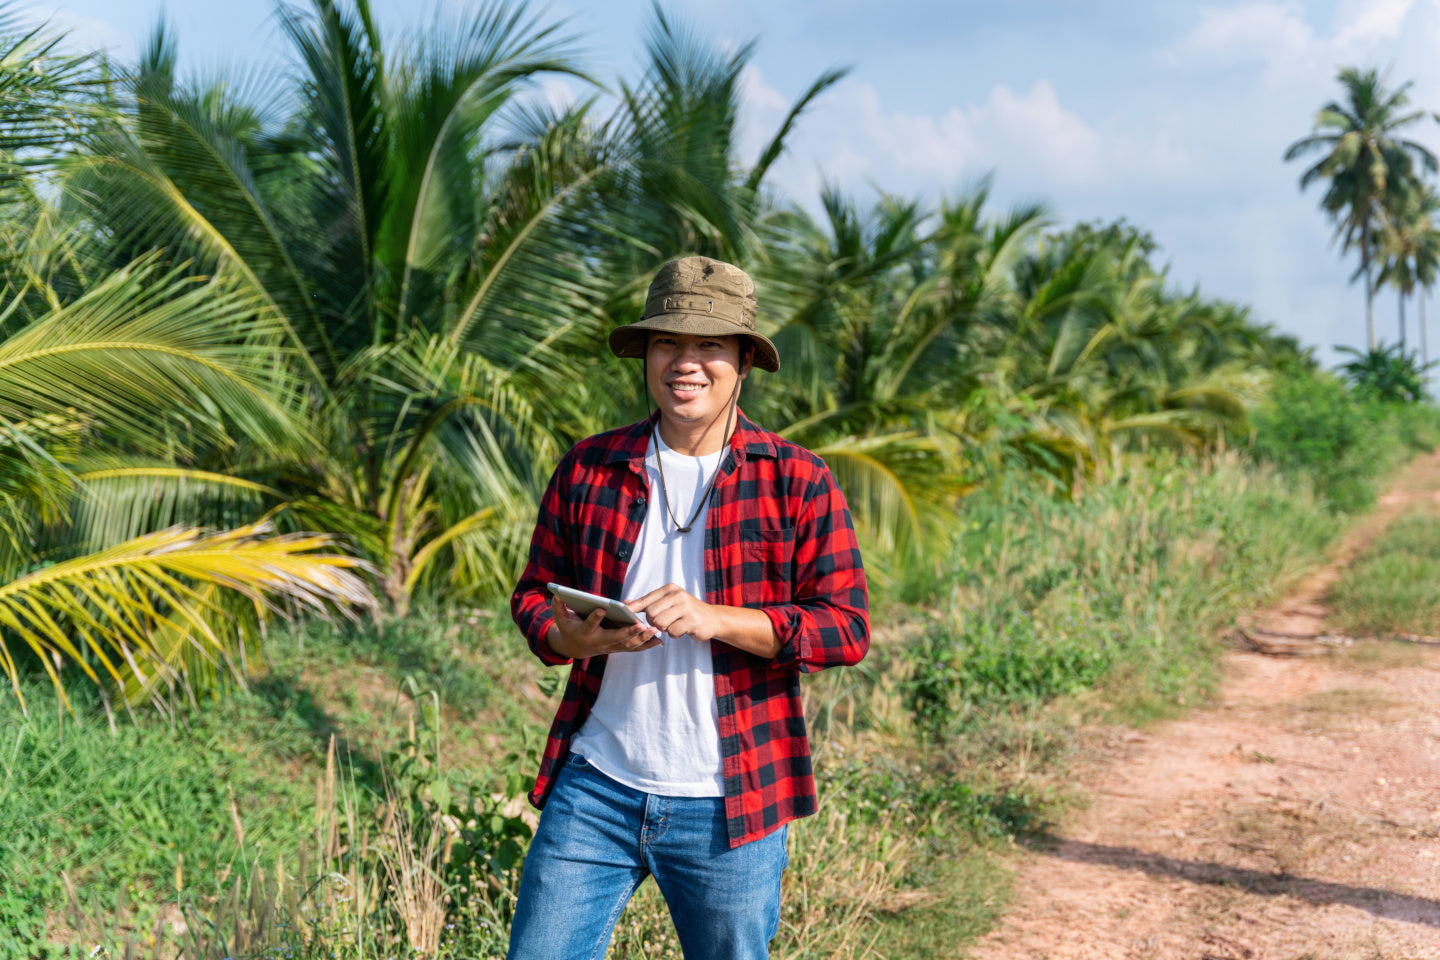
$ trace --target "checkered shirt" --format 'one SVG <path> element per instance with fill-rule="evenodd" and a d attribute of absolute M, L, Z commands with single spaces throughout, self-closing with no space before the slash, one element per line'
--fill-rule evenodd
<path fill-rule="evenodd" d="M 799 673 L 859 662 L 869 649 L 869 625 L 866 581 L 848 507 L 827 466 L 818 456 L 754 425 L 742 413 L 710 496 L 705 531 L 705 600 L 709 603 L 762 609 L 772 621 L 782 649 L 772 661 L 714 640 L 712 647 L 729 842 L 732 847 L 761 838 L 788 821 L 815 813 L 816 794 L 799 684 Z M 604 655 L 573 661 L 552 651 L 545 637 L 554 622 L 546 583 L 553 581 L 604 596 L 618 598 L 651 496 L 644 463 L 650 432 L 649 420 L 582 440 L 562 460 L 544 494 L 525 569 L 512 597 L 512 614 L 534 654 L 548 665 L 571 664 L 567 685 L 550 731 L 530 801 L 542 808 L 575 736 L 587 718 L 598 694 L 607 659 Z"/>

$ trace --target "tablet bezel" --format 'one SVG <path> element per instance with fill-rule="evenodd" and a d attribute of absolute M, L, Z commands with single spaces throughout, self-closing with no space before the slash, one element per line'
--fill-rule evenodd
<path fill-rule="evenodd" d="M 568 607 L 584 617 L 597 608 L 605 609 L 607 615 L 607 620 L 616 621 L 622 626 L 640 624 L 639 617 L 622 602 L 553 582 L 549 582 L 546 586 L 550 591 L 564 601 Z"/>

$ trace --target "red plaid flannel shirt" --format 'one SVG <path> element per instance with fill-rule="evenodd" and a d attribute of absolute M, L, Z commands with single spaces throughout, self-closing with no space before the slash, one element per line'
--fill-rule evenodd
<path fill-rule="evenodd" d="M 782 647 L 773 662 L 714 640 L 712 647 L 729 842 L 732 847 L 762 837 L 788 821 L 815 813 L 816 794 L 799 685 L 799 673 L 859 662 L 869 649 L 869 625 L 866 581 L 848 507 L 827 466 L 819 457 L 755 425 L 738 413 L 738 424 L 711 495 L 705 530 L 705 601 L 761 609 L 770 617 Z M 530 802 L 543 807 L 575 734 L 587 719 L 600 688 L 607 657 L 572 661 L 553 652 L 545 637 L 554 622 L 546 583 L 554 581 L 608 597 L 619 597 L 650 494 L 644 463 L 651 424 L 649 420 L 582 440 L 563 458 L 544 493 L 526 567 L 512 597 L 512 614 L 534 653 L 547 665 L 572 664 L 567 686 L 549 734 Z"/>

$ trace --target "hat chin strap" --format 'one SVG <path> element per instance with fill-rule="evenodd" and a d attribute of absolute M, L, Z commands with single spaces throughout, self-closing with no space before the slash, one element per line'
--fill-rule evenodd
<path fill-rule="evenodd" d="M 663 468 L 663 460 L 657 444 L 656 455 L 657 470 L 659 474 L 666 513 L 681 535 L 689 533 L 709 499 L 723 467 L 723 458 L 717 463 L 703 494 L 697 501 L 695 509 L 687 522 L 682 526 L 671 509 Z M 742 379 L 737 376 L 737 382 L 729 403 L 724 436 L 721 447 L 722 451 L 729 439 Z M 652 424 L 652 437 L 658 441 L 658 417 Z"/>

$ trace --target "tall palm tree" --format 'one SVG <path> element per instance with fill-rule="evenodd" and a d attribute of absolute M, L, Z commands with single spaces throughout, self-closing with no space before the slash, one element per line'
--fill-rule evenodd
<path fill-rule="evenodd" d="M 1387 204 L 1386 225 L 1380 237 L 1380 245 L 1384 262 L 1377 282 L 1389 284 L 1396 289 L 1399 312 L 1399 343 L 1403 352 L 1407 341 L 1405 300 L 1414 294 L 1416 286 L 1421 282 L 1422 261 L 1428 265 L 1428 271 L 1433 277 L 1436 257 L 1440 252 L 1440 231 L 1434 222 L 1434 214 L 1440 210 L 1440 199 L 1428 184 L 1415 182 L 1394 193 Z"/>
<path fill-rule="evenodd" d="M 1421 351 L 1422 368 L 1428 371 L 1428 337 L 1426 313 L 1426 301 L 1440 271 L 1440 227 L 1436 215 L 1440 210 L 1440 197 L 1429 184 L 1423 184 L 1407 209 L 1403 220 L 1408 236 L 1405 244 L 1409 254 L 1409 269 L 1412 286 L 1418 285 L 1420 289 L 1418 298 L 1419 314 L 1418 320 Z"/>
<path fill-rule="evenodd" d="M 1437 171 L 1436 155 L 1415 140 L 1399 137 L 1397 132 L 1429 115 L 1423 110 L 1408 110 L 1410 81 L 1391 91 L 1376 69 L 1343 68 L 1337 77 L 1344 90 L 1344 100 L 1328 102 L 1316 115 L 1314 133 L 1291 144 L 1284 155 L 1286 162 L 1319 152 L 1323 155 L 1300 175 L 1301 190 L 1322 179 L 1329 183 L 1320 205 L 1336 224 L 1336 236 L 1345 252 L 1358 248 L 1365 287 L 1368 346 L 1373 350 L 1375 342 L 1371 261 L 1377 232 L 1385 226 L 1384 202 L 1388 194 L 1402 184 L 1417 164 L 1430 173 Z"/>

